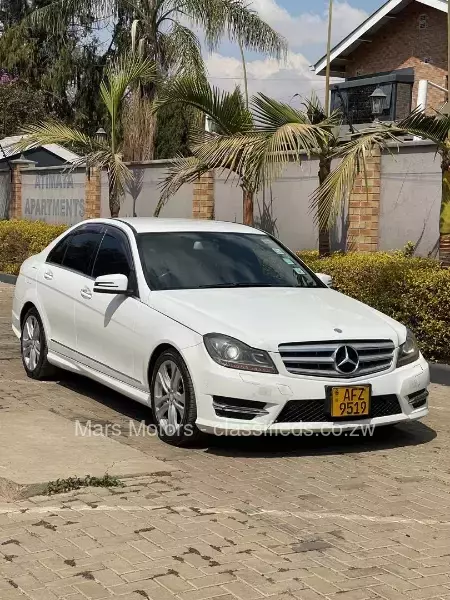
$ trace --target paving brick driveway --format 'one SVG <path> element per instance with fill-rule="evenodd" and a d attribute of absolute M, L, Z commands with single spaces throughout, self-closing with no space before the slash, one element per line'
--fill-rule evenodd
<path fill-rule="evenodd" d="M 372 438 L 217 439 L 200 448 L 188 450 L 174 449 L 149 436 L 123 435 L 114 439 L 163 460 L 179 471 L 128 480 L 124 489 L 93 489 L 52 497 L 38 497 L 14 503 L 0 503 L 0 598 L 7 600 L 33 600 L 118 598 L 122 600 L 199 600 L 209 598 L 253 600 L 259 598 L 317 600 L 411 599 L 450 598 L 450 387 L 432 386 L 430 417 L 423 423 L 402 427 L 389 433 L 381 430 Z M 0 411 L 49 409 L 73 421 L 122 424 L 126 433 L 130 417 L 137 422 L 151 418 L 145 408 L 82 378 L 66 376 L 60 382 L 38 383 L 25 378 L 18 356 L 18 347 L 9 330 L 11 286 L 0 286 Z"/>

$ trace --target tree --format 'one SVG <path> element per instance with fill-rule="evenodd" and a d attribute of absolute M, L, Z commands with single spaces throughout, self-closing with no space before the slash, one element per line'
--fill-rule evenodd
<path fill-rule="evenodd" d="M 202 174 L 212 169 L 226 170 L 237 178 L 243 192 L 243 223 L 253 225 L 253 208 L 255 194 L 276 177 L 284 164 L 286 158 L 300 162 L 304 154 L 314 152 L 318 144 L 325 144 L 330 136 L 335 117 L 323 120 L 320 124 L 312 123 L 304 113 L 261 94 L 253 97 L 249 109 L 239 87 L 232 92 L 225 92 L 209 85 L 206 81 L 188 77 L 174 83 L 159 103 L 158 107 L 174 104 L 196 108 L 212 122 L 212 132 L 198 132 L 191 146 L 192 155 L 188 157 L 179 156 L 172 163 L 163 185 L 161 198 L 156 210 L 156 217 L 167 200 L 185 183 L 194 181 Z"/>
<path fill-rule="evenodd" d="M 34 90 L 24 84 L 15 78 L 0 83 L 0 138 L 17 134 L 24 124 L 39 121 L 48 117 L 48 110 L 46 105 L 45 96 L 42 92 Z"/>
<path fill-rule="evenodd" d="M 250 8 L 245 0 L 135 0 L 128 0 L 124 3 L 120 0 L 55 0 L 31 13 L 30 22 L 49 31 L 64 31 L 75 20 L 82 22 L 112 18 L 117 20 L 113 39 L 120 51 L 123 44 L 128 45 L 130 33 L 135 40 L 138 52 L 157 64 L 158 79 L 148 84 L 139 86 L 139 103 L 135 98 L 133 111 L 127 114 L 130 118 L 126 133 L 134 140 L 125 143 L 134 160 L 152 159 L 156 128 L 155 123 L 149 123 L 148 116 L 150 112 L 148 105 L 154 101 L 158 88 L 158 81 L 163 82 L 169 76 L 195 73 L 197 77 L 205 75 L 200 41 L 192 29 L 201 29 L 204 33 L 205 44 L 209 51 L 215 49 L 222 38 L 226 35 L 231 39 L 240 42 L 245 48 L 280 57 L 286 52 L 286 42 Z M 136 151 L 136 141 L 140 137 L 140 148 Z M 139 132 L 146 129 L 146 137 Z"/>
<path fill-rule="evenodd" d="M 334 156 L 341 158 L 340 164 L 328 177 L 316 192 L 313 199 L 314 204 L 322 206 L 319 217 L 324 227 L 332 226 L 342 207 L 343 202 L 353 186 L 356 176 L 363 171 L 366 158 L 372 152 L 373 148 L 386 149 L 391 141 L 399 143 L 402 136 L 413 134 L 424 139 L 433 141 L 437 146 L 437 150 L 441 157 L 442 181 L 442 191 L 439 230 L 440 234 L 440 257 L 446 266 L 450 266 L 450 117 L 439 113 L 429 116 L 417 110 L 403 120 L 393 125 L 379 124 L 375 127 L 358 132 L 352 141 L 342 145 L 335 151 Z"/>
<path fill-rule="evenodd" d="M 88 23 L 77 22 L 76 27 L 73 22 L 65 28 L 51 35 L 41 26 L 30 22 L 29 15 L 35 8 L 39 9 L 48 4 L 49 0 L 34 0 L 30 3 L 23 0 L 3 0 L 0 9 L 0 19 L 3 29 L 0 39 L 0 65 L 15 76 L 25 89 L 36 94 L 38 104 L 43 93 L 47 114 L 53 115 L 60 120 L 76 124 L 82 128 L 96 126 L 101 120 L 102 114 L 97 95 L 91 93 L 92 86 L 98 86 L 101 80 L 106 57 L 98 52 L 99 41 L 93 36 Z"/>
<path fill-rule="evenodd" d="M 82 152 L 83 156 L 72 164 L 72 168 L 86 164 L 87 168 L 93 167 L 107 169 L 109 188 L 109 204 L 112 217 L 117 217 L 120 209 L 120 201 L 125 191 L 125 186 L 133 180 L 133 174 L 123 161 L 122 143 L 120 130 L 121 118 L 126 95 L 129 88 L 136 81 L 147 81 L 155 76 L 156 70 L 155 65 L 146 59 L 140 59 L 133 54 L 117 60 L 107 69 L 105 77 L 100 86 L 100 98 L 106 109 L 109 119 L 109 133 L 108 138 L 105 142 L 97 136 L 90 136 L 79 130 L 57 122 L 45 122 L 25 127 L 23 131 L 25 138 L 14 147 L 18 152 L 48 144 L 55 143 L 72 147 L 75 151 Z"/>

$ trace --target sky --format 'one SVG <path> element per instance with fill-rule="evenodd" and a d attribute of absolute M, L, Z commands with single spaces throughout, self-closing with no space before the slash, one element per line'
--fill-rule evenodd
<path fill-rule="evenodd" d="M 286 38 L 289 44 L 289 53 L 285 64 L 281 64 L 272 58 L 250 52 L 246 53 L 247 67 L 250 93 L 262 92 L 286 102 L 298 103 L 302 100 L 297 98 L 292 101 L 293 95 L 310 96 L 313 89 L 323 98 L 325 84 L 324 77 L 316 77 L 309 67 L 326 53 L 328 0 L 250 0 L 250 6 L 259 13 L 261 17 Z M 205 56 L 210 80 L 213 84 L 225 89 L 233 89 L 236 84 L 242 84 L 242 64 L 239 53 L 239 49 L 229 42 L 224 42 L 215 53 Z M 383 0 L 334 0 L 333 21 L 333 41 L 337 42 L 353 30 L 372 13 L 383 4 Z"/>

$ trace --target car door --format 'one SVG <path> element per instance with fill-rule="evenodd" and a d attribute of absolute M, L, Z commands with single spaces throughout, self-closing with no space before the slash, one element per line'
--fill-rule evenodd
<path fill-rule="evenodd" d="M 75 320 L 75 301 L 79 293 L 80 283 L 83 273 L 91 269 L 97 248 L 101 240 L 103 227 L 98 225 L 84 225 L 72 231 L 53 248 L 39 270 L 37 278 L 37 291 L 46 328 L 49 348 L 61 354 L 67 354 L 68 351 L 75 350 L 76 343 Z"/>
<path fill-rule="evenodd" d="M 135 376 L 135 355 L 136 347 L 139 342 L 136 331 L 136 321 L 140 306 L 134 272 L 134 265 L 129 241 L 125 233 L 115 226 L 108 226 L 103 237 L 93 266 L 92 277 L 85 285 L 85 294 L 75 305 L 75 318 L 77 342 L 77 350 L 81 360 L 86 360 L 89 366 L 105 374 L 135 387 L 143 388 L 143 384 Z M 129 287 L 134 289 L 130 295 L 118 294 L 107 294 L 94 292 L 93 285 L 96 277 L 112 274 L 123 274 L 129 278 Z"/>

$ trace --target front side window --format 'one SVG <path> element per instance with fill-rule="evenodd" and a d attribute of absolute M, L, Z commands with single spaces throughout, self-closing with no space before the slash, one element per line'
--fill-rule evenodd
<path fill-rule="evenodd" d="M 143 269 L 150 288 L 154 290 L 248 287 L 325 287 L 305 265 L 269 236 L 261 234 L 214 232 L 168 232 L 166 233 L 144 233 L 138 235 L 138 243 Z"/>
<path fill-rule="evenodd" d="M 125 240 L 122 235 L 115 233 L 108 229 L 103 238 L 100 247 L 98 251 L 93 270 L 93 277 L 96 278 L 103 275 L 122 274 L 128 277 L 130 276 L 130 264 L 128 258 L 128 254 Z"/>
<path fill-rule="evenodd" d="M 83 230 L 72 235 L 62 263 L 62 266 L 88 276 L 90 276 L 94 259 L 103 234 L 100 230 Z"/>
<path fill-rule="evenodd" d="M 61 265 L 65 256 L 66 251 L 70 240 L 72 236 L 68 235 L 60 241 L 50 252 L 45 262 L 51 263 L 57 265 Z"/>

